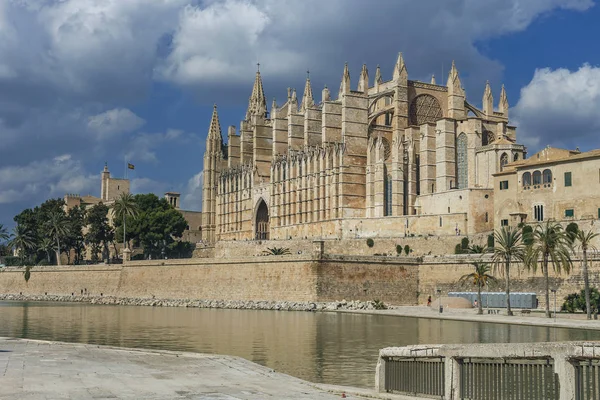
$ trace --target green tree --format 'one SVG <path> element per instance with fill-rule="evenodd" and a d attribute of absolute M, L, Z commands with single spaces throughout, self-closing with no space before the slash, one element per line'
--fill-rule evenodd
<path fill-rule="evenodd" d="M 53 245 L 53 239 L 50 237 L 44 237 L 38 244 L 38 250 L 44 252 L 47 256 L 47 261 L 49 265 L 51 262 L 51 252 L 54 250 Z"/>
<path fill-rule="evenodd" d="M 56 251 L 57 265 L 60 266 L 61 265 L 61 261 L 60 257 L 61 251 L 60 241 L 68 235 L 69 231 L 69 222 L 65 213 L 62 209 L 59 211 L 54 211 L 49 214 L 49 218 L 46 225 L 46 230 L 50 236 L 56 241 Z"/>
<path fill-rule="evenodd" d="M 21 265 L 25 265 L 25 258 L 27 257 L 28 251 L 32 249 L 35 245 L 35 240 L 33 237 L 32 233 L 27 226 L 21 225 L 16 225 L 14 229 L 12 237 L 9 242 L 9 246 L 17 250 L 19 255 Z"/>
<path fill-rule="evenodd" d="M 10 235 L 7 230 L 6 227 L 5 228 L 3 224 L 0 224 L 0 244 L 10 239 Z"/>
<path fill-rule="evenodd" d="M 160 200 L 155 194 L 139 194 L 134 196 L 134 200 L 138 207 L 138 214 L 135 219 L 127 223 L 127 234 L 133 241 L 135 245 L 142 245 L 145 257 L 157 258 L 169 255 L 169 249 L 172 249 L 176 238 L 181 238 L 187 224 L 186 220 L 180 212 L 172 207 L 164 198 Z M 116 229 L 120 230 L 123 221 L 118 218 L 114 221 Z"/>
<path fill-rule="evenodd" d="M 464 275 L 460 278 L 459 282 L 464 283 L 465 281 L 469 281 L 473 283 L 473 285 L 477 286 L 478 296 L 477 294 L 478 304 L 478 314 L 483 314 L 482 302 L 481 295 L 481 289 L 489 283 L 496 283 L 496 278 L 491 275 L 491 268 L 489 264 L 484 262 L 477 261 L 472 263 L 474 270 L 472 273 Z"/>
<path fill-rule="evenodd" d="M 134 217 L 138 215 L 139 209 L 135 201 L 134 196 L 129 193 L 122 193 L 120 197 L 115 200 L 112 211 L 114 217 L 122 221 L 123 227 L 123 249 L 127 248 L 126 231 L 127 221 L 127 217 Z"/>
<path fill-rule="evenodd" d="M 564 270 L 565 272 L 569 273 L 572 266 L 572 261 L 570 256 L 572 251 L 572 242 L 568 234 L 559 223 L 548 221 L 546 223 L 537 225 L 533 234 L 533 243 L 527 247 L 527 253 L 524 265 L 536 272 L 538 265 L 541 265 L 542 271 L 544 276 L 545 284 L 546 317 L 551 319 L 550 306 L 549 270 L 548 272 L 549 261 L 552 261 L 552 265 L 555 272 L 560 273 Z"/>
<path fill-rule="evenodd" d="M 591 244 L 592 240 L 599 235 L 591 230 L 587 231 L 579 230 L 578 231 L 575 238 L 578 244 L 578 247 L 581 249 L 583 258 L 583 271 L 584 283 L 585 301 L 587 313 L 587 320 L 591 319 L 590 292 L 589 278 L 588 265 L 588 261 L 587 254 L 588 250 L 595 250 L 595 247 Z"/>
<path fill-rule="evenodd" d="M 533 228 L 529 225 L 524 225 L 522 229 L 522 233 L 523 243 L 527 246 L 531 245 L 533 242 Z"/>
<path fill-rule="evenodd" d="M 507 315 L 512 316 L 513 314 L 510 303 L 510 268 L 512 262 L 523 262 L 525 258 L 526 252 L 525 247 L 522 242 L 522 233 L 517 229 L 512 227 L 504 226 L 498 231 L 494 231 L 494 239 L 495 247 L 493 247 L 493 260 L 495 268 L 502 266 L 505 279 L 506 289 L 505 287 L 507 308 Z"/>
<path fill-rule="evenodd" d="M 114 240 L 114 232 L 108 221 L 108 207 L 102 203 L 99 203 L 90 208 L 87 213 L 85 220 L 85 223 L 88 227 L 88 231 L 85 236 L 85 242 L 91 246 L 92 262 L 98 262 L 99 260 L 98 254 L 102 251 L 102 259 L 108 259 L 109 253 L 109 243 Z"/>
<path fill-rule="evenodd" d="M 68 258 L 68 262 L 71 263 L 71 251 L 74 251 L 74 263 L 79 264 L 82 259 L 82 255 L 85 249 L 85 239 L 83 233 L 83 229 L 85 225 L 85 220 L 86 212 L 84 208 L 80 206 L 76 206 L 68 210 L 67 214 L 67 218 L 69 222 L 69 231 L 65 239 L 64 247 Z"/>

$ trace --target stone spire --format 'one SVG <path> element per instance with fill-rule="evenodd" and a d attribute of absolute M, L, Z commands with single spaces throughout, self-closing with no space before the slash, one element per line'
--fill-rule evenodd
<path fill-rule="evenodd" d="M 264 92 L 262 80 L 259 68 L 261 64 L 258 64 L 258 68 L 256 74 L 255 80 L 251 95 L 249 100 L 248 111 L 247 109 L 246 119 L 249 120 L 252 115 L 258 115 L 264 117 L 266 116 L 266 100 Z"/>
<path fill-rule="evenodd" d="M 406 80 L 408 79 L 408 75 L 405 63 L 403 59 L 403 56 L 401 52 L 398 55 L 398 56 L 396 64 L 394 68 L 393 79 L 396 80 L 400 79 L 402 80 Z"/>
<path fill-rule="evenodd" d="M 271 109 L 271 113 L 272 113 L 277 110 L 278 107 L 277 104 L 275 97 L 274 97 L 272 102 Z"/>
<path fill-rule="evenodd" d="M 455 95 L 462 95 L 464 98 L 464 94 L 458 72 L 453 59 L 451 69 L 448 77 L 447 86 L 450 92 Z"/>
<path fill-rule="evenodd" d="M 431 80 L 431 82 L 430 83 L 434 85 L 436 85 L 436 82 L 435 75 L 432 75 Z"/>
<path fill-rule="evenodd" d="M 499 112 L 503 113 L 504 117 L 508 119 L 509 105 L 505 88 L 503 84 L 502 86 L 499 105 Z"/>
<path fill-rule="evenodd" d="M 304 113 L 305 110 L 313 106 L 314 106 L 314 99 L 311 85 L 309 71 L 307 71 L 307 77 L 305 85 L 303 97 L 301 105 L 301 113 Z"/>
<path fill-rule="evenodd" d="M 222 135 L 220 123 L 217 110 L 217 106 L 215 103 L 213 106 L 213 111 L 210 124 L 208 135 L 208 139 L 217 139 L 222 140 Z"/>
<path fill-rule="evenodd" d="M 488 116 L 492 116 L 493 114 L 493 97 L 491 87 L 489 81 L 486 81 L 486 85 L 485 88 L 482 102 L 483 106 L 483 110 L 484 114 Z"/>
<path fill-rule="evenodd" d="M 377 67 L 375 77 L 375 83 L 377 84 L 381 84 L 383 82 L 381 74 L 381 70 L 379 65 L 377 65 Z"/>
<path fill-rule="evenodd" d="M 350 92 L 351 88 L 350 73 L 349 75 L 348 63 L 345 63 L 345 65 L 342 79 L 339 92 L 339 96 L 337 97 L 341 98 L 342 94 Z"/>
<path fill-rule="evenodd" d="M 330 101 L 331 100 L 331 96 L 330 91 L 326 85 L 322 91 L 322 102 Z"/>
<path fill-rule="evenodd" d="M 358 91 L 368 95 L 369 85 L 369 81 L 368 70 L 366 64 L 363 64 L 360 77 L 358 84 Z"/>
<path fill-rule="evenodd" d="M 461 119 L 466 118 L 465 99 L 465 94 L 460 80 L 458 71 L 453 60 L 451 69 L 448 76 L 447 86 L 448 90 L 448 117 L 455 119 Z"/>

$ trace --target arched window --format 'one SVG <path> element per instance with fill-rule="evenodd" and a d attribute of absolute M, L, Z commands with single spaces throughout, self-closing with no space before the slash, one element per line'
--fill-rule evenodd
<path fill-rule="evenodd" d="M 500 158 L 500 171 L 503 171 L 506 164 L 508 164 L 508 155 L 505 153 L 503 153 Z"/>
<path fill-rule="evenodd" d="M 541 184 L 541 180 L 542 176 L 540 171 L 534 171 L 533 176 L 533 185 L 539 185 Z"/>
<path fill-rule="evenodd" d="M 414 98 L 410 106 L 410 125 L 421 125 L 427 123 L 433 123 L 443 117 L 442 109 L 439 103 L 435 97 L 427 94 L 423 94 Z"/>
<path fill-rule="evenodd" d="M 458 174 L 457 181 L 457 189 L 463 189 L 467 188 L 468 184 L 468 165 L 467 142 L 467 137 L 465 133 L 461 133 L 457 139 L 457 170 Z"/>
<path fill-rule="evenodd" d="M 392 179 L 391 175 L 387 175 L 384 184 L 384 216 L 391 216 L 392 214 Z"/>
<path fill-rule="evenodd" d="M 531 184 L 531 173 L 529 172 L 525 172 L 522 177 L 522 185 L 525 186 L 530 186 Z"/>
<path fill-rule="evenodd" d="M 552 174 L 551 170 L 547 169 L 546 168 L 543 172 L 543 184 L 551 184 L 552 182 Z"/>

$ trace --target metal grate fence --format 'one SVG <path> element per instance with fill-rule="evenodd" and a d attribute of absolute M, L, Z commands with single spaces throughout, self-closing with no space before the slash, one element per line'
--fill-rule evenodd
<path fill-rule="evenodd" d="M 559 383 L 557 375 L 553 372 L 553 361 L 549 359 L 496 359 L 464 358 L 459 360 L 460 366 L 460 398 L 471 400 L 511 400 L 515 399 L 542 400 L 559 399 Z"/>
<path fill-rule="evenodd" d="M 589 360 L 574 361 L 575 371 L 575 391 L 576 393 L 575 400 L 593 400 L 600 399 L 600 359 L 587 359 Z"/>
<path fill-rule="evenodd" d="M 386 358 L 385 375 L 385 390 L 388 392 L 396 392 L 418 396 L 426 396 L 436 398 L 443 398 L 444 394 L 445 381 L 444 370 L 444 357 L 439 357 L 425 358 L 421 357 L 417 358 L 389 357 Z"/>

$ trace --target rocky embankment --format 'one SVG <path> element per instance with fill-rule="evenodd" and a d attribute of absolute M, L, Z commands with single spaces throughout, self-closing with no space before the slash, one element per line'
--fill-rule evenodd
<path fill-rule="evenodd" d="M 93 296 L 29 295 L 0 294 L 0 301 L 29 301 L 52 302 L 77 302 L 102 305 L 152 306 L 157 307 L 180 307 L 234 309 L 269 310 L 290 311 L 325 311 L 348 310 L 371 310 L 394 307 L 386 305 L 382 307 L 382 303 L 378 303 L 371 301 L 348 301 L 344 300 L 333 302 L 299 302 L 277 301 L 248 301 L 214 300 L 170 299 L 146 298 L 121 298 L 109 296 Z"/>

